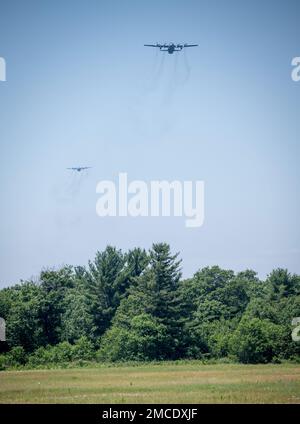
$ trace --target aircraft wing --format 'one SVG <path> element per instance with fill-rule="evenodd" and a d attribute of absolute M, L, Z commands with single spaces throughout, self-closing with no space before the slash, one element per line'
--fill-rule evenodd
<path fill-rule="evenodd" d="M 144 44 L 144 46 L 151 47 L 159 47 L 157 48 L 163 47 L 163 46 L 159 44 L 154 44 L 156 45 L 152 44 Z"/>
<path fill-rule="evenodd" d="M 195 47 L 199 45 L 197 44 L 184 44 L 183 48 L 184 47 Z"/>
<path fill-rule="evenodd" d="M 71 168 L 66 168 L 66 169 L 79 171 L 87 169 L 89 169 L 92 167 L 69 167 Z"/>

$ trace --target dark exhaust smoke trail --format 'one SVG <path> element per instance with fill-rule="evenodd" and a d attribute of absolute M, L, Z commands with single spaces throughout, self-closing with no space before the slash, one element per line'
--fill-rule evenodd
<path fill-rule="evenodd" d="M 167 91 L 166 100 L 170 101 L 174 94 L 179 88 L 183 86 L 189 81 L 191 73 L 191 67 L 188 60 L 188 56 L 186 51 L 184 48 L 183 51 L 176 54 L 175 58 L 173 71 L 170 75 L 170 82 Z"/>
<path fill-rule="evenodd" d="M 84 181 L 88 177 L 88 172 L 74 173 L 76 172 L 72 171 L 67 175 L 66 179 L 60 179 L 56 182 L 51 191 L 54 197 L 56 202 L 60 204 L 70 204 L 75 200 L 81 189 Z"/>
<path fill-rule="evenodd" d="M 165 60 L 165 56 L 166 56 L 164 52 L 161 54 L 161 58 L 157 74 L 155 76 L 156 78 L 160 78 L 161 75 L 163 70 Z"/>
<path fill-rule="evenodd" d="M 154 70 L 152 80 L 152 86 L 154 90 L 157 88 L 158 84 L 163 72 L 165 60 L 165 54 L 161 54 L 160 60 L 158 65 L 157 69 Z"/>
<path fill-rule="evenodd" d="M 148 93 L 152 92 L 156 90 L 159 83 L 159 81 L 163 72 L 164 65 L 165 55 L 160 53 L 158 49 L 156 51 L 154 59 L 153 64 L 150 71 L 149 78 L 148 82 L 146 83 L 145 92 Z"/>
<path fill-rule="evenodd" d="M 157 67 L 158 60 L 159 54 L 159 53 L 158 49 L 155 49 L 155 54 L 151 70 L 151 75 L 153 75 Z"/>
<path fill-rule="evenodd" d="M 166 88 L 166 90 L 163 102 L 165 105 L 169 105 L 171 103 L 175 93 L 177 89 L 180 85 L 180 78 L 178 77 L 180 74 L 180 70 L 178 66 L 179 62 L 179 57 L 178 53 L 174 53 L 175 56 L 171 58 L 175 61 L 174 62 L 172 68 L 170 68 L 170 72 L 168 81 L 168 85 Z"/>
<path fill-rule="evenodd" d="M 189 64 L 187 54 L 185 48 L 184 51 L 184 62 L 186 74 L 183 84 L 184 84 L 189 80 L 191 72 L 191 68 Z"/>
<path fill-rule="evenodd" d="M 175 85 L 177 85 L 178 75 L 178 54 L 176 53 L 174 64 L 174 79 Z"/>
<path fill-rule="evenodd" d="M 165 58 L 165 54 L 163 53 L 162 52 L 161 57 L 159 63 L 159 65 L 156 71 L 155 71 L 153 76 L 154 80 L 154 81 L 158 82 L 162 74 L 164 66 Z"/>
<path fill-rule="evenodd" d="M 80 191 L 82 185 L 84 181 L 87 177 L 88 173 L 85 171 L 81 172 L 72 172 L 71 180 L 68 185 L 67 188 L 66 193 L 69 197 L 73 197 L 77 195 Z"/>

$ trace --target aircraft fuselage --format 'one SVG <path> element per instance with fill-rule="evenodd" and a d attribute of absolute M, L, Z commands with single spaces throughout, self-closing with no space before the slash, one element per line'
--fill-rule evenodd
<path fill-rule="evenodd" d="M 179 45 L 176 46 L 175 44 L 171 44 L 168 46 L 162 46 L 164 47 L 160 49 L 163 51 L 167 51 L 169 54 L 173 54 L 174 52 L 182 50 L 182 47 Z"/>

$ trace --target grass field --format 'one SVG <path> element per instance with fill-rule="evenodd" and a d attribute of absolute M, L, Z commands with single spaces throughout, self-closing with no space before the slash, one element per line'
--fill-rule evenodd
<path fill-rule="evenodd" d="M 6 371 L 0 373 L 0 403 L 6 403 L 300 403 L 300 366 L 293 364 L 265 365 L 249 365 L 227 364 L 205 365 L 194 361 L 190 363 L 168 363 L 133 366 L 82 368 L 73 369 Z"/>

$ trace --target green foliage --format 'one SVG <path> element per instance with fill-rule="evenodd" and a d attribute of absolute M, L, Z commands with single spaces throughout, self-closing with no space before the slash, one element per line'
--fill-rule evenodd
<path fill-rule="evenodd" d="M 72 361 L 72 346 L 67 342 L 63 342 L 55 346 L 49 345 L 45 347 L 41 347 L 34 352 L 34 353 L 29 356 L 28 361 L 29 365 L 33 367 L 44 365 L 53 364 L 60 364 L 66 362 Z"/>
<path fill-rule="evenodd" d="M 41 271 L 40 282 L 41 294 L 42 296 L 40 304 L 40 318 L 42 325 L 43 333 L 45 336 L 45 344 L 55 344 L 59 342 L 61 338 L 61 334 L 62 318 L 68 305 L 65 300 L 66 299 L 66 295 L 70 289 L 74 287 L 74 276 L 72 267 L 66 266 L 57 271 L 53 270 Z"/>
<path fill-rule="evenodd" d="M 283 297 L 286 297 L 290 295 L 300 295 L 300 276 L 296 275 L 292 275 L 285 269 L 278 268 L 278 269 L 272 271 L 268 277 L 266 281 L 269 287 L 271 299 L 279 299 Z"/>
<path fill-rule="evenodd" d="M 181 275 L 180 266 L 181 261 L 177 259 L 178 253 L 172 256 L 169 245 L 162 243 L 158 244 L 154 244 L 150 253 L 150 262 L 148 267 L 142 275 L 137 286 L 135 288 L 135 292 L 144 306 L 144 311 L 152 316 L 167 329 L 167 335 L 166 342 L 162 348 L 161 354 L 164 359 L 175 359 L 181 356 L 181 339 L 182 329 L 180 300 L 178 296 L 178 288 Z"/>
<path fill-rule="evenodd" d="M 85 337 L 82 337 L 73 345 L 67 342 L 62 342 L 54 346 L 49 345 L 45 347 L 38 348 L 35 352 L 30 355 L 28 359 L 28 363 L 31 367 L 35 367 L 53 365 L 62 364 L 67 363 L 73 361 L 86 361 L 93 360 L 95 356 L 94 346 L 89 339 Z"/>
<path fill-rule="evenodd" d="M 30 282 L 26 282 L 9 289 L 4 292 L 7 298 L 6 311 L 4 317 L 6 320 L 6 334 L 7 340 L 10 346 L 21 346 L 28 352 L 32 351 L 45 341 L 43 331 L 42 324 L 40 318 L 40 308 L 42 297 L 40 288 L 34 283 Z"/>
<path fill-rule="evenodd" d="M 111 324 L 111 321 L 122 299 L 126 297 L 128 288 L 142 272 L 147 265 L 148 259 L 146 252 L 136 248 L 125 255 L 114 247 L 108 246 L 103 253 L 97 252 L 94 262 L 89 262 L 89 269 L 86 273 L 87 289 L 88 296 L 91 306 L 91 311 L 96 329 L 96 336 L 101 336 Z"/>
<path fill-rule="evenodd" d="M 6 355 L 2 354 L 0 354 L 0 371 L 2 371 L 6 369 L 8 365 L 7 363 L 7 359 Z"/>
<path fill-rule="evenodd" d="M 191 314 L 195 314 L 200 321 L 212 321 L 216 319 L 230 319 L 237 316 L 241 316 L 245 309 L 249 301 L 250 281 L 241 274 L 235 276 L 233 271 L 229 270 L 222 270 L 216 266 L 205 268 L 195 274 L 194 278 L 183 282 L 180 289 L 182 299 L 185 304 L 187 309 Z"/>
<path fill-rule="evenodd" d="M 72 352 L 72 359 L 75 360 L 85 360 L 87 361 L 95 359 L 95 351 L 93 343 L 85 336 L 83 336 L 77 340 L 73 347 Z"/>
<path fill-rule="evenodd" d="M 230 352 L 237 357 L 240 362 L 245 363 L 266 363 L 271 361 L 275 357 L 281 346 L 284 334 L 284 330 L 282 326 L 273 323 L 268 320 L 264 319 L 253 318 L 249 320 L 245 318 L 241 320 L 230 341 Z"/>
<path fill-rule="evenodd" d="M 62 316 L 61 329 L 61 340 L 64 340 L 73 343 L 80 337 L 86 337 L 93 339 L 97 330 L 93 318 L 88 300 L 83 289 L 77 287 L 69 290 L 65 297 L 65 304 L 67 305 Z"/>
<path fill-rule="evenodd" d="M 136 315 L 131 321 L 129 328 L 114 326 L 106 332 L 101 342 L 101 345 L 97 355 L 98 360 L 109 361 L 123 361 L 132 360 L 143 361 L 159 359 L 163 359 L 163 353 L 164 345 L 167 341 L 168 337 L 166 327 L 153 317 L 147 314 Z"/>
<path fill-rule="evenodd" d="M 28 366 L 53 366 L 74 361 L 81 362 L 95 360 L 97 350 L 97 359 L 105 361 L 133 361 L 174 360 L 182 358 L 192 358 L 215 361 L 236 359 L 244 363 L 277 362 L 283 359 L 297 360 L 300 356 L 300 344 L 291 339 L 292 318 L 300 316 L 300 277 L 282 269 L 273 270 L 265 281 L 260 281 L 253 269 L 237 273 L 215 266 L 202 268 L 191 278 L 182 281 L 178 254 L 172 254 L 168 243 L 153 244 L 149 252 L 136 248 L 125 253 L 109 245 L 103 252 L 97 252 L 94 261 L 89 262 L 88 267 L 77 267 L 65 266 L 57 270 L 43 270 L 38 282 L 27 281 L 5 289 L 0 290 L 0 316 L 6 320 L 6 334 L 10 350 L 7 354 L 0 355 L 0 369 L 28 364 Z"/>
<path fill-rule="evenodd" d="M 26 359 L 26 354 L 24 348 L 21 346 L 15 346 L 17 347 L 13 347 L 10 352 L 5 355 L 6 359 L 6 364 L 12 367 L 16 366 L 23 365 L 26 363 L 27 357 Z"/>

